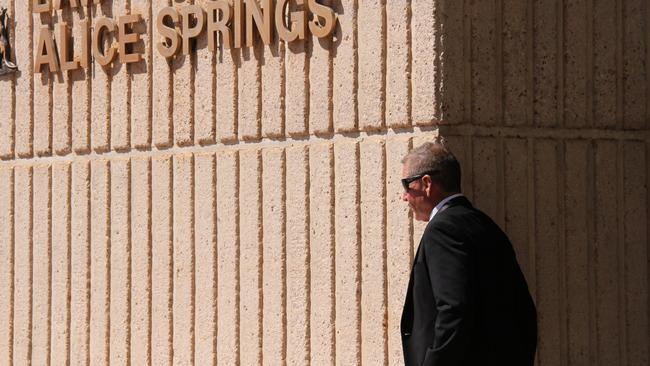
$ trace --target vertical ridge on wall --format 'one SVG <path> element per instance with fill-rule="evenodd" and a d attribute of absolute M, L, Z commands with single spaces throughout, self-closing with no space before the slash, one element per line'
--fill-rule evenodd
<path fill-rule="evenodd" d="M 643 227 L 648 221 L 647 202 L 648 196 L 646 183 L 648 174 L 645 168 L 647 164 L 646 148 L 643 143 L 636 143 L 621 147 L 623 164 L 621 178 L 623 182 L 621 188 L 623 199 L 619 202 L 622 207 L 622 220 L 623 242 L 625 246 L 624 259 L 623 257 L 625 272 L 623 278 L 625 282 L 626 293 L 624 293 L 626 322 L 621 325 L 625 327 L 627 337 L 624 352 L 627 356 L 628 365 L 647 364 L 650 360 L 650 346 L 643 340 L 649 333 L 648 296 L 649 282 L 647 275 L 648 244 L 647 229 Z M 630 319 L 634 317 L 634 322 Z"/>
<path fill-rule="evenodd" d="M 240 151 L 240 172 L 238 184 L 239 188 L 240 231 L 247 234 L 240 237 L 240 256 L 244 259 L 239 266 L 241 287 L 240 302 L 240 315 L 239 324 L 241 337 L 240 346 L 242 350 L 249 350 L 241 353 L 241 364 L 260 364 L 264 361 L 263 348 L 263 263 L 264 259 L 263 254 L 264 240 L 262 234 L 262 194 L 263 190 L 262 181 L 263 168 L 261 152 L 256 150 Z"/>
<path fill-rule="evenodd" d="M 335 246 L 335 271 L 336 275 L 335 290 L 335 331 L 336 363 L 340 365 L 352 365 L 361 363 L 361 311 L 361 239 L 360 235 L 361 219 L 359 209 L 360 195 L 359 147 L 357 142 L 339 142 L 334 144 L 334 173 L 335 179 L 334 190 L 335 202 L 334 206 Z"/>
<path fill-rule="evenodd" d="M 110 66 L 101 66 L 98 64 L 93 64 L 92 95 L 91 104 L 92 108 L 91 121 L 91 140 L 92 150 L 96 152 L 107 152 L 110 148 L 111 126 L 111 75 Z M 104 2 L 98 5 L 93 5 L 91 13 L 95 22 L 90 26 L 96 29 L 96 21 L 98 17 L 104 16 L 108 17 L 112 16 L 112 8 L 108 2 Z"/>
<path fill-rule="evenodd" d="M 260 138 L 261 126 L 261 107 L 262 109 L 261 81 L 262 81 L 260 60 L 264 51 L 263 46 L 256 42 L 255 46 L 249 47 L 244 46 L 240 51 L 240 58 L 235 60 L 238 71 L 237 88 L 238 86 L 237 101 L 238 135 L 240 140 L 256 140 Z"/>
<path fill-rule="evenodd" d="M 151 256 L 152 252 L 151 215 L 151 181 L 151 162 L 149 158 L 138 158 L 131 158 L 130 167 L 131 171 L 129 184 L 130 188 L 130 229 L 132 240 L 131 248 L 130 271 L 129 275 L 131 283 L 129 296 L 130 300 L 130 337 L 130 365 L 151 365 L 151 314 L 152 260 Z"/>
<path fill-rule="evenodd" d="M 103 365 L 110 364 L 110 285 L 111 265 L 110 261 L 111 251 L 110 243 L 111 239 L 110 217 L 111 193 L 111 175 L 109 162 L 103 160 L 92 161 L 90 168 L 90 184 L 93 188 L 90 198 L 91 202 L 90 253 L 90 325 L 90 351 L 92 363 Z"/>
<path fill-rule="evenodd" d="M 110 365 L 127 365 L 131 357 L 131 331 L 130 327 L 131 319 L 131 249 L 132 245 L 131 226 L 131 191 L 130 187 L 131 177 L 131 165 L 129 160 L 118 159 L 110 161 L 110 253 L 109 259 L 110 265 L 109 295 L 110 343 Z"/>
<path fill-rule="evenodd" d="M 240 275 L 241 244 L 240 237 L 241 229 L 239 225 L 240 213 L 238 206 L 239 195 L 238 188 L 240 165 L 240 155 L 236 152 L 229 151 L 217 153 L 217 178 L 220 182 L 217 187 L 217 221 L 220 225 L 217 234 L 218 270 L 217 293 L 217 365 L 233 365 L 241 362 L 241 354 L 247 350 L 242 351 L 241 344 L 243 335 L 240 330 L 241 312 L 240 307 L 241 297 L 239 292 L 241 288 Z"/>
<path fill-rule="evenodd" d="M 285 98 L 284 104 L 285 132 L 287 136 L 300 136 L 308 133 L 308 101 L 309 91 L 308 86 L 309 64 L 309 60 L 307 56 L 307 39 L 298 39 L 292 43 L 285 44 L 284 63 L 284 79 L 283 83 L 284 89 L 283 94 Z"/>
<path fill-rule="evenodd" d="M 261 65 L 260 69 L 261 77 L 261 122 L 262 136 L 274 138 L 283 137 L 285 133 L 285 90 L 284 86 L 285 82 L 284 68 L 285 50 L 285 42 L 281 41 L 278 36 L 273 36 L 272 44 L 264 46 L 260 56 L 261 60 Z M 274 9 L 261 9 L 264 11 L 273 13 Z M 275 7 L 272 2 L 271 7 Z"/>
<path fill-rule="evenodd" d="M 194 272 L 195 274 L 195 239 L 194 226 L 195 222 L 194 211 L 194 160 L 192 155 L 187 154 L 173 156 L 173 260 L 173 359 L 175 364 L 193 364 L 195 360 L 195 314 L 196 309 Z"/>
<path fill-rule="evenodd" d="M 202 32 L 196 40 L 196 63 L 195 67 L 194 100 L 195 106 L 194 110 L 195 130 L 195 143 L 200 144 L 214 144 L 216 141 L 216 111 L 214 99 L 216 95 L 215 64 L 215 54 L 208 47 L 208 32 Z M 207 2 L 204 0 L 199 0 L 195 2 L 204 9 Z M 206 14 L 210 20 L 211 14 Z"/>
<path fill-rule="evenodd" d="M 411 0 L 406 0 L 400 1 L 386 1 L 386 26 L 385 65 L 386 71 L 385 75 L 386 81 L 386 105 L 385 122 L 388 127 L 406 127 L 410 122 L 410 91 L 409 78 L 404 78 L 405 74 L 411 76 L 410 61 L 410 13 Z"/>
<path fill-rule="evenodd" d="M 386 364 L 388 360 L 386 319 L 387 314 L 386 243 L 386 210 L 384 197 L 386 190 L 384 178 L 386 174 L 386 164 L 385 141 L 368 140 L 360 142 L 360 168 L 361 186 L 360 190 L 361 242 L 361 329 L 362 335 L 361 339 L 362 363 L 367 364 Z"/>
<path fill-rule="evenodd" d="M 40 73 L 35 69 L 33 75 L 33 124 L 32 131 L 34 155 L 41 156 L 49 156 L 52 152 L 52 97 L 53 83 L 52 79 L 59 70 L 54 70 L 49 66 L 43 65 Z M 53 31 L 52 22 L 52 15 L 49 12 L 45 13 L 36 13 L 32 14 L 33 19 L 32 28 L 33 33 L 32 38 L 37 46 L 40 41 L 40 34 L 42 30 Z M 36 52 L 40 52 L 36 46 Z"/>
<path fill-rule="evenodd" d="M 33 289 L 32 300 L 33 312 L 32 337 L 32 357 L 31 362 L 35 364 L 47 364 L 50 358 L 51 344 L 51 313 L 51 257 L 51 190 L 52 174 L 51 167 L 46 165 L 34 166 L 34 181 L 33 198 L 34 205 L 33 224 L 33 252 L 32 256 L 33 268 Z"/>
<path fill-rule="evenodd" d="M 132 45 L 132 52 L 142 53 L 142 61 L 126 65 L 128 70 L 130 93 L 129 107 L 130 135 L 131 148 L 150 148 L 152 139 L 152 87 L 152 67 L 154 47 L 153 26 L 154 20 L 152 12 L 152 0 L 130 0 L 128 10 L 129 14 L 141 14 L 143 23 L 132 26 L 133 31 L 139 33 L 140 41 Z"/>
<path fill-rule="evenodd" d="M 616 281 L 620 273 L 618 265 L 617 244 L 617 220 L 611 220 L 610 212 L 616 212 L 616 181 L 610 178 L 617 176 L 616 147 L 615 143 L 611 141 L 597 141 L 595 147 L 595 204 L 597 208 L 594 219 L 595 223 L 595 270 L 597 290 L 596 296 L 596 335 L 597 339 L 596 350 L 596 359 L 599 364 L 620 364 L 620 345 L 618 341 L 620 334 L 620 330 L 618 326 L 618 310 L 620 306 Z M 611 339 L 618 340 L 612 344 Z"/>
<path fill-rule="evenodd" d="M 389 208 L 386 215 L 386 225 L 387 295 L 388 299 L 387 320 L 387 341 L 388 363 L 392 365 L 399 364 L 403 361 L 400 324 L 405 295 L 408 284 L 411 260 L 413 256 L 411 214 L 407 203 L 402 201 L 403 189 L 400 181 L 402 169 L 401 159 L 410 151 L 410 139 L 402 137 L 391 137 L 386 143 L 386 204 Z"/>
<path fill-rule="evenodd" d="M 32 35 L 32 16 L 31 1 L 14 1 L 15 31 L 14 36 L 16 40 L 23 40 L 20 42 L 15 42 L 15 54 L 16 64 L 21 73 L 21 77 L 16 77 L 15 87 L 16 99 L 14 134 L 15 138 L 15 153 L 18 157 L 27 158 L 33 156 L 33 123 L 34 99 L 32 49 L 33 36 Z"/>
<path fill-rule="evenodd" d="M 194 84 L 195 68 L 196 64 L 193 57 L 191 45 L 184 44 L 179 52 L 170 60 L 172 76 L 171 77 L 172 81 L 171 85 L 173 88 L 172 93 L 173 97 L 172 114 L 173 141 L 178 146 L 191 146 L 194 142 L 195 118 L 194 120 L 195 103 Z M 183 12 L 189 12 L 189 6 L 194 4 L 194 0 L 183 0 L 181 4 L 177 1 L 173 1 L 171 5 L 181 5 L 177 10 L 180 15 L 181 23 L 185 17 L 190 18 L 190 15 L 184 15 Z M 189 47 L 190 53 L 186 54 L 183 50 L 185 47 Z"/>
<path fill-rule="evenodd" d="M 74 79 L 71 77 L 75 71 L 60 71 L 54 81 L 51 92 L 52 106 L 52 145 L 53 155 L 65 155 L 71 152 L 72 144 L 73 99 L 71 95 Z M 61 22 L 65 22 L 74 28 L 76 23 L 73 17 L 71 9 L 54 10 L 54 18 Z M 56 39 L 60 40 L 60 34 L 57 27 L 55 26 L 54 34 Z"/>
<path fill-rule="evenodd" d="M 358 125 L 359 120 L 358 109 L 358 93 L 359 77 L 357 72 L 359 55 L 358 46 L 358 0 L 344 0 L 333 3 L 334 9 L 339 14 L 338 23 L 334 34 L 336 41 L 332 44 L 336 47 L 333 55 L 332 68 L 333 88 L 332 92 L 333 102 L 333 124 L 336 132 L 353 131 Z"/>
<path fill-rule="evenodd" d="M 0 291 L 6 295 L 0 297 L 0 308 L 5 310 L 0 313 L 0 333 L 4 335 L 0 340 L 0 363 L 9 365 L 13 363 L 14 312 L 14 265 L 15 261 L 14 234 L 14 223 L 13 218 L 15 214 L 14 207 L 14 168 L 1 166 L 0 169 Z"/>
<path fill-rule="evenodd" d="M 67 90 L 75 96 L 68 101 L 72 104 L 72 108 L 68 108 L 70 114 L 69 118 L 71 126 L 71 148 L 75 153 L 82 154 L 87 153 L 91 151 L 91 136 L 92 96 L 92 67 L 87 69 L 82 68 L 68 72 L 67 77 L 70 85 Z M 72 11 L 72 20 L 73 32 L 75 39 L 80 39 L 84 31 L 90 33 L 92 8 L 86 8 L 81 11 L 79 7 L 76 11 Z M 61 154 L 71 152 L 62 150 Z M 86 56 L 90 59 L 90 55 Z"/>
<path fill-rule="evenodd" d="M 412 106 L 411 115 L 414 124 L 432 124 L 436 116 L 436 109 L 440 102 L 436 97 L 436 90 L 435 85 L 437 85 L 436 75 L 439 71 L 434 63 L 437 56 L 436 49 L 439 45 L 435 41 L 440 24 L 439 9 L 440 5 L 428 0 L 411 0 L 411 7 L 411 70 L 411 83 L 412 93 L 411 98 Z"/>
<path fill-rule="evenodd" d="M 612 128 L 616 126 L 616 15 L 616 1 L 593 0 L 593 35 L 594 39 L 593 58 L 594 63 L 593 76 L 594 100 L 594 126 L 602 128 Z"/>
<path fill-rule="evenodd" d="M 471 103 L 468 107 L 471 119 L 466 121 L 478 125 L 498 125 L 497 105 L 498 101 L 497 78 L 497 65 L 495 59 L 499 57 L 496 47 L 496 12 L 496 1 L 482 1 L 478 2 L 471 2 L 470 8 L 465 10 L 470 19 L 470 32 L 468 36 L 472 39 L 470 51 L 471 69 L 471 89 L 467 90 L 471 93 Z"/>
<path fill-rule="evenodd" d="M 15 209 L 14 216 L 14 228 L 15 232 L 14 243 L 14 282 L 13 307 L 14 311 L 13 328 L 14 332 L 13 339 L 13 364 L 30 364 L 32 354 L 32 318 L 33 314 L 32 301 L 32 288 L 33 270 L 32 263 L 33 247 L 32 234 L 33 230 L 32 221 L 33 208 L 32 204 L 33 180 L 32 167 L 16 167 L 14 173 L 14 205 L 22 209 Z"/>
<path fill-rule="evenodd" d="M 216 90 L 214 102 L 215 108 L 216 137 L 219 142 L 228 142 L 236 140 L 238 135 L 238 125 L 239 117 L 238 104 L 239 94 L 238 90 L 239 80 L 238 68 L 235 60 L 240 57 L 241 53 L 239 49 L 226 49 L 221 42 L 217 51 L 216 62 Z"/>
<path fill-rule="evenodd" d="M 91 354 L 90 341 L 91 302 L 92 297 L 91 290 L 91 254 L 92 246 L 90 234 L 91 226 L 91 219 L 90 165 L 86 160 L 72 163 L 70 188 L 71 192 L 70 201 L 71 215 L 70 270 L 70 364 L 84 364 L 90 361 Z"/>
<path fill-rule="evenodd" d="M 309 87 L 309 114 L 308 118 L 309 122 L 309 130 L 310 134 L 324 134 L 332 132 L 333 116 L 333 112 L 330 107 L 332 103 L 333 89 L 333 64 L 330 49 L 334 43 L 327 39 L 320 39 L 310 35 L 307 42 L 307 55 L 309 58 L 309 77 L 308 81 Z M 325 0 L 321 3 L 328 6 L 332 4 L 332 0 Z"/>
<path fill-rule="evenodd" d="M 217 231 L 216 212 L 216 159 L 213 153 L 195 155 L 194 161 L 195 165 L 194 169 L 195 195 L 194 206 L 195 214 L 195 255 L 196 259 L 194 276 L 196 297 L 195 326 L 195 335 L 196 364 L 203 365 L 216 364 L 216 346 L 217 266 L 216 235 Z"/>
<path fill-rule="evenodd" d="M 309 179 L 310 173 L 308 148 L 300 146 L 286 149 L 286 216 L 286 262 L 286 317 L 290 320 L 287 325 L 287 349 L 286 364 L 300 366 L 309 363 L 310 357 L 310 270 L 309 266 L 310 260 L 309 244 L 310 232 L 309 203 L 310 183 Z"/>
<path fill-rule="evenodd" d="M 152 238 L 152 279 L 157 279 L 152 284 L 152 301 L 151 316 L 152 320 L 151 339 L 152 365 L 169 365 L 173 363 L 173 337 L 174 333 L 173 312 L 174 265 L 173 256 L 173 209 L 174 205 L 172 159 L 169 155 L 152 158 L 152 212 L 151 216 Z"/>
<path fill-rule="evenodd" d="M 16 116 L 15 112 L 16 106 L 16 78 L 12 75 L 0 78 L 0 90 L 4 90 L 0 95 L 0 103 L 3 107 L 4 113 L 0 113 L 0 159 L 10 159 L 14 157 L 15 134 L 15 120 Z M 1 0 L 0 6 L 7 8 L 7 16 L 8 18 L 7 25 L 9 29 L 9 35 L 11 39 L 15 40 L 15 25 L 14 26 L 15 13 L 13 0 Z M 14 44 L 11 45 L 15 54 L 16 44 L 14 40 Z M 14 61 L 15 55 L 10 55 Z"/>
<path fill-rule="evenodd" d="M 262 149 L 262 225 L 263 229 L 262 270 L 263 292 L 262 300 L 263 348 L 263 362 L 267 364 L 282 364 L 286 358 L 287 351 L 286 346 L 287 321 L 286 314 L 286 229 L 284 225 L 286 219 L 285 190 L 286 179 L 285 175 L 286 167 L 285 150 L 280 148 Z"/>
<path fill-rule="evenodd" d="M 173 94 L 174 86 L 172 72 L 171 62 L 156 51 L 152 50 L 153 53 L 151 70 L 153 90 L 152 91 L 152 137 L 153 145 L 160 147 L 168 147 L 173 145 Z M 160 11 L 171 4 L 171 0 L 159 1 L 151 1 L 151 8 L 152 14 L 159 14 Z M 161 40 L 152 41 L 152 47 L 157 48 Z M 158 29 L 158 24 L 155 28 Z"/>
<path fill-rule="evenodd" d="M 130 117 L 132 112 L 131 103 L 131 81 L 132 73 L 127 64 L 123 63 L 117 54 L 108 70 L 111 81 L 109 95 L 110 93 L 110 102 L 109 106 L 110 114 L 110 146 L 112 150 L 123 151 L 130 149 L 131 145 L 131 121 Z M 112 0 L 111 15 L 116 19 L 126 14 L 129 10 L 130 0 Z"/>
<path fill-rule="evenodd" d="M 309 147 L 309 182 L 310 236 L 309 240 L 310 254 L 309 272 L 310 282 L 310 347 L 312 364 L 334 364 L 336 359 L 335 342 L 336 301 L 335 294 L 335 245 L 333 240 L 336 234 L 334 223 L 334 191 L 333 150 L 330 143 L 323 143 Z"/>
<path fill-rule="evenodd" d="M 362 130 L 378 130 L 385 126 L 385 99 L 386 94 L 385 85 L 386 78 L 385 67 L 385 59 L 386 13 L 385 8 L 386 4 L 385 0 L 358 0 L 358 18 L 364 20 L 374 19 L 374 22 L 364 21 L 358 23 L 358 58 L 359 62 L 358 71 L 358 109 L 366 112 L 359 116 L 358 128 Z"/>
<path fill-rule="evenodd" d="M 72 219 L 71 214 L 71 186 L 72 180 L 71 165 L 67 163 L 60 163 L 52 165 L 52 210 L 51 217 L 52 221 L 51 236 L 51 308 L 50 312 L 51 332 L 49 364 L 64 364 L 69 363 L 70 349 L 71 301 L 71 241 L 72 237 L 71 226 Z"/>

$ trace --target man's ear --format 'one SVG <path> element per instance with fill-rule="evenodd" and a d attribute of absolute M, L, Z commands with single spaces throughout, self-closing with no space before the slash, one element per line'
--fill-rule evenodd
<path fill-rule="evenodd" d="M 429 175 L 425 175 L 421 180 L 426 193 L 429 198 L 433 192 L 432 190 L 433 190 L 437 188 Z"/>

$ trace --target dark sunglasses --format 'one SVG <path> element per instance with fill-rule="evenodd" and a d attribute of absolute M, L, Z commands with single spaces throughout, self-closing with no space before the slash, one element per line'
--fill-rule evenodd
<path fill-rule="evenodd" d="M 419 174 L 415 175 L 405 178 L 401 179 L 401 182 L 403 187 L 405 191 L 409 191 L 409 185 L 414 181 L 418 180 L 427 175 L 431 176 L 439 172 L 435 170 L 433 171 L 429 171 Z"/>

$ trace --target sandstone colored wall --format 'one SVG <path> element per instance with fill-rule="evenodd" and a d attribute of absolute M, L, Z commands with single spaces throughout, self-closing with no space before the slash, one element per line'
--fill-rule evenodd
<path fill-rule="evenodd" d="M 31 14 L 32 1 L 0 0 L 9 10 L 18 74 L 0 77 L 0 294 L 0 365 L 121 364 L 275 364 L 307 365 L 402 364 L 399 319 L 412 256 L 424 225 L 413 222 L 400 198 L 400 158 L 413 146 L 441 134 L 463 162 L 465 193 L 509 232 L 538 307 L 540 327 L 538 365 L 646 365 L 650 362 L 648 220 L 649 135 L 648 131 L 650 10 L 645 0 L 480 0 L 328 1 L 340 15 L 335 39 L 213 53 L 207 50 L 205 37 L 198 40 L 196 55 L 168 62 L 154 51 L 150 20 L 171 1 L 107 0 L 85 12 L 66 10 L 54 15 Z M 103 15 L 111 17 L 138 11 L 148 21 L 143 63 L 69 72 L 50 76 L 34 73 L 32 60 L 40 25 L 64 20 L 73 25 Z"/>

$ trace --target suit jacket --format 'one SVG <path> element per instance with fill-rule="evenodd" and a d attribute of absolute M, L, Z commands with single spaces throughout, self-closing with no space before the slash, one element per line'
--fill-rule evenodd
<path fill-rule="evenodd" d="M 401 321 L 402 342 L 406 366 L 418 365 L 437 366 L 481 366 L 500 365 L 524 366 L 533 365 L 537 341 L 536 310 L 523 275 L 517 262 L 514 250 L 506 235 L 490 218 L 472 206 L 465 197 L 460 196 L 451 200 L 428 224 L 423 234 L 414 260 Z"/>

